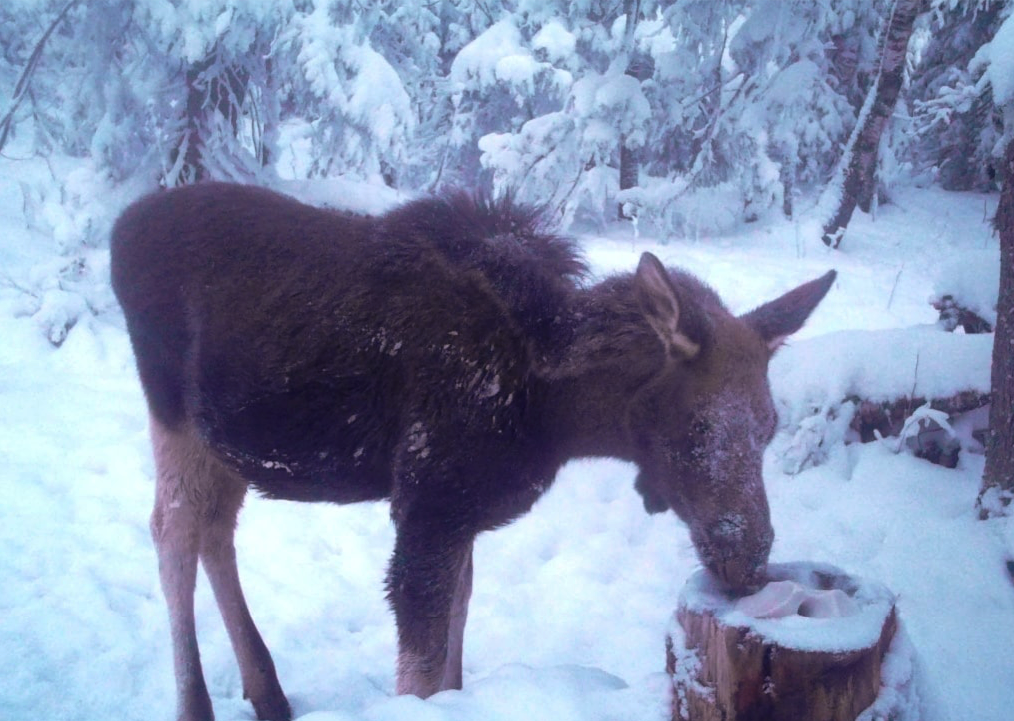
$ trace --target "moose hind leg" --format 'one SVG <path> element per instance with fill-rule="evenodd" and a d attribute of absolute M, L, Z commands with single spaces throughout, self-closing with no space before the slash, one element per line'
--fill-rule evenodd
<path fill-rule="evenodd" d="M 203 482 L 199 457 L 188 445 L 182 433 L 167 429 L 151 418 L 151 432 L 157 472 L 155 502 L 150 525 L 158 559 L 160 581 L 168 608 L 177 692 L 177 716 L 180 721 L 213 721 L 213 710 L 202 672 L 194 616 L 194 593 L 199 549 L 201 504 L 192 491 Z"/>
<path fill-rule="evenodd" d="M 217 498 L 213 511 L 205 521 L 200 541 L 200 558 L 213 590 L 240 668 L 245 698 L 251 701 L 258 719 L 265 721 L 289 721 L 292 716 L 290 707 L 278 681 L 273 661 L 267 648 L 250 615 L 241 587 L 237 568 L 234 536 L 236 521 L 246 490 L 246 483 L 219 467 L 215 469 Z"/>

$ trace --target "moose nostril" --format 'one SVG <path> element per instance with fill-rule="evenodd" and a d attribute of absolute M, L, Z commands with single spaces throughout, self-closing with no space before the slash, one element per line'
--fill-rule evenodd
<path fill-rule="evenodd" d="M 767 564 L 765 560 L 759 563 L 746 559 L 740 559 L 727 562 L 721 566 L 719 575 L 732 592 L 741 595 L 754 592 L 763 587 Z"/>
<path fill-rule="evenodd" d="M 746 592 L 751 593 L 759 591 L 766 583 L 767 565 L 766 561 L 762 563 L 755 565 L 752 571 L 744 581 L 744 588 Z"/>
<path fill-rule="evenodd" d="M 739 560 L 728 559 L 724 560 L 702 558 L 704 565 L 713 576 L 718 588 L 727 593 L 737 596 L 746 594 L 763 586 L 764 570 L 751 563 Z"/>

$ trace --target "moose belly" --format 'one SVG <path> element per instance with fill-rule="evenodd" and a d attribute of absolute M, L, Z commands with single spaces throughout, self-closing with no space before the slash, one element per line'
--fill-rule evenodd
<path fill-rule="evenodd" d="M 382 499 L 389 496 L 391 489 L 389 464 L 381 460 L 388 456 L 380 451 L 388 444 L 382 433 L 383 426 L 353 394 L 335 394 L 333 389 L 303 389 L 298 393 L 273 394 L 235 404 L 230 409 L 206 404 L 198 416 L 201 433 L 221 460 L 267 497 L 290 500 L 346 503 Z"/>
<path fill-rule="evenodd" d="M 390 475 L 389 470 L 364 461 L 360 463 L 328 458 L 323 450 L 316 456 L 297 456 L 274 454 L 270 457 L 258 457 L 238 452 L 233 449 L 215 448 L 218 455 L 260 493 L 269 498 L 298 501 L 348 503 L 385 499 L 390 496 Z"/>

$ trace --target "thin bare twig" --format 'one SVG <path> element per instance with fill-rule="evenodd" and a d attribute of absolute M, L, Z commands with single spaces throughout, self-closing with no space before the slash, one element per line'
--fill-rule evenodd
<path fill-rule="evenodd" d="M 8 273 L 0 271 L 0 286 L 4 286 L 9 287 L 19 292 L 34 298 L 38 299 L 40 294 L 22 285 L 13 279 Z"/>
<path fill-rule="evenodd" d="M 897 288 L 902 274 L 904 269 L 904 264 L 899 269 L 896 275 L 887 304 L 887 310 L 890 310 L 895 294 Z"/>

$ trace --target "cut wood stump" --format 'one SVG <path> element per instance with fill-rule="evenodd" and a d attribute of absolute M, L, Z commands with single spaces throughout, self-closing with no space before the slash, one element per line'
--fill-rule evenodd
<path fill-rule="evenodd" d="M 768 575 L 773 583 L 751 599 L 737 599 L 724 592 L 709 572 L 701 570 L 689 580 L 680 598 L 675 625 L 667 640 L 667 669 L 673 681 L 673 721 L 852 721 L 876 700 L 881 687 L 881 665 L 897 627 L 894 596 L 882 585 L 853 578 L 833 566 L 806 563 L 771 564 Z"/>

